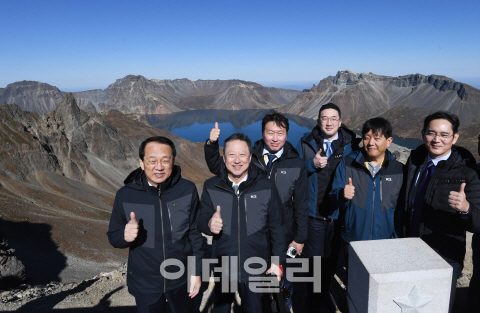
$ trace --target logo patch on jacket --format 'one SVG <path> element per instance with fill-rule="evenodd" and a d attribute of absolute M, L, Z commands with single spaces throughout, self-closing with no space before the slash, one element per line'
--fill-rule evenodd
<path fill-rule="evenodd" d="M 257 198 L 257 196 L 255 195 L 251 195 L 251 198 Z"/>
<path fill-rule="evenodd" d="M 180 203 L 176 202 L 172 204 L 172 207 L 175 207 L 179 205 L 179 204 Z"/>
<path fill-rule="evenodd" d="M 285 171 L 280 171 L 282 175 L 283 174 L 287 174 L 287 172 Z"/>
<path fill-rule="evenodd" d="M 386 177 L 386 181 L 392 181 L 392 178 L 388 177 Z"/>
<path fill-rule="evenodd" d="M 334 155 L 335 160 L 336 159 L 344 157 L 343 156 L 343 154 L 337 154 L 339 155 Z"/>

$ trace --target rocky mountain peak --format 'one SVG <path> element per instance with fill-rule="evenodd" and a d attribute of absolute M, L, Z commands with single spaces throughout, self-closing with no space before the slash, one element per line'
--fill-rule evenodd
<path fill-rule="evenodd" d="M 64 100 L 60 102 L 55 111 L 55 115 L 57 119 L 61 119 L 64 125 L 66 135 L 69 141 L 75 145 L 80 151 L 85 152 L 88 148 L 84 136 L 82 129 L 82 124 L 88 117 L 85 112 L 81 111 L 77 104 L 75 99 L 72 93 L 68 93 L 64 99 Z"/>

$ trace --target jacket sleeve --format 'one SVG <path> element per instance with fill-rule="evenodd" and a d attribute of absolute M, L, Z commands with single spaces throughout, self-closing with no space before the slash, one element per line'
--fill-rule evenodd
<path fill-rule="evenodd" d="M 214 235 L 210 230 L 210 229 L 208 225 L 209 222 L 216 210 L 216 208 L 213 208 L 213 204 L 205 184 L 204 185 L 201 199 L 200 214 L 198 221 L 198 229 L 203 233 L 207 235 L 213 236 Z"/>
<path fill-rule="evenodd" d="M 223 164 L 224 164 L 223 160 L 220 155 L 218 141 L 214 143 L 209 143 L 209 140 L 207 140 L 204 145 L 204 148 L 205 160 L 210 171 L 212 173 L 218 176 L 219 175 L 221 174 Z"/>
<path fill-rule="evenodd" d="M 345 205 L 349 202 L 344 197 L 344 189 L 346 184 L 345 169 L 345 158 L 343 158 L 337 167 L 335 173 L 332 185 L 332 189 L 330 193 L 331 203 L 330 215 L 334 215 L 338 216 L 338 214 L 334 214 L 335 211 L 342 210 Z"/>
<path fill-rule="evenodd" d="M 308 226 L 308 196 L 307 175 L 306 168 L 302 165 L 299 178 L 296 180 L 293 193 L 293 204 L 296 228 L 296 233 L 293 238 L 296 242 L 301 244 L 305 243 L 307 238 Z"/>
<path fill-rule="evenodd" d="M 470 205 L 468 214 L 462 214 L 458 213 L 464 226 L 466 231 L 475 232 L 480 232 L 480 180 L 476 172 L 472 170 L 466 183 L 465 189 L 466 199 Z"/>
<path fill-rule="evenodd" d="M 285 242 L 284 225 L 283 210 L 281 201 L 276 187 L 272 183 L 272 198 L 269 204 L 268 211 L 268 228 L 270 236 L 271 256 L 279 256 L 281 264 L 285 259 L 285 248 L 286 244 Z"/>
<path fill-rule="evenodd" d="M 110 243 L 113 247 L 118 248 L 125 248 L 129 247 L 131 243 L 125 241 L 124 236 L 125 225 L 127 224 L 127 220 L 123 208 L 121 204 L 120 195 L 120 190 L 116 195 L 108 229 L 107 235 Z"/>
<path fill-rule="evenodd" d="M 305 165 L 308 175 L 310 175 L 316 172 L 317 170 L 317 168 L 314 163 L 314 158 L 312 158 L 305 160 L 304 153 L 302 146 L 302 141 L 300 140 L 296 148 L 299 154 L 301 159 L 304 160 Z"/>
<path fill-rule="evenodd" d="M 191 202 L 191 209 L 189 223 L 190 221 L 189 233 L 188 237 L 193 251 L 193 255 L 195 258 L 195 266 L 196 264 L 195 272 L 192 274 L 195 276 L 201 276 L 202 261 L 204 253 L 203 248 L 205 239 L 202 235 L 198 228 L 198 223 L 200 208 L 200 203 L 197 191 L 195 187 L 193 187 L 194 189 Z"/>

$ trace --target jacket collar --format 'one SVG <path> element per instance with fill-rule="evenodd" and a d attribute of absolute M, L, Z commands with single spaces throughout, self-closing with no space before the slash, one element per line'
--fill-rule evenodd
<path fill-rule="evenodd" d="M 440 161 L 437 166 L 441 168 L 450 168 L 457 165 L 464 165 L 470 167 L 475 167 L 475 159 L 471 152 L 464 148 L 456 145 L 452 145 L 451 154 L 447 161 Z M 411 162 L 416 166 L 421 166 L 428 154 L 428 151 L 424 144 L 422 144 L 415 149 L 411 151 Z"/>
<path fill-rule="evenodd" d="M 130 173 L 124 181 L 124 185 L 130 188 L 138 190 L 143 190 L 158 191 L 158 189 L 163 190 L 173 187 L 181 178 L 181 167 L 175 164 L 172 170 L 172 174 L 163 182 L 156 187 L 149 186 L 146 176 L 144 172 L 140 167 Z"/>

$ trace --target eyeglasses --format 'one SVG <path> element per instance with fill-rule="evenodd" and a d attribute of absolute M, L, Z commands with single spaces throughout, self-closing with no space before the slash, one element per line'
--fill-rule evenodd
<path fill-rule="evenodd" d="M 163 160 L 150 160 L 144 161 L 145 164 L 151 167 L 155 167 L 157 165 L 162 164 L 163 166 L 167 166 L 171 165 L 171 160 L 169 159 L 165 159 Z"/>
<path fill-rule="evenodd" d="M 447 141 L 450 137 L 454 136 L 453 134 L 449 135 L 450 134 L 437 134 L 436 132 L 430 131 L 425 134 L 425 137 L 429 139 L 429 140 L 433 140 L 434 139 L 438 136 L 439 137 L 441 141 Z"/>
<path fill-rule="evenodd" d="M 335 117 L 329 117 L 323 116 L 325 117 L 320 117 L 320 120 L 323 122 L 328 122 L 326 121 L 331 120 L 332 122 L 336 122 L 339 121 L 339 118 Z"/>

